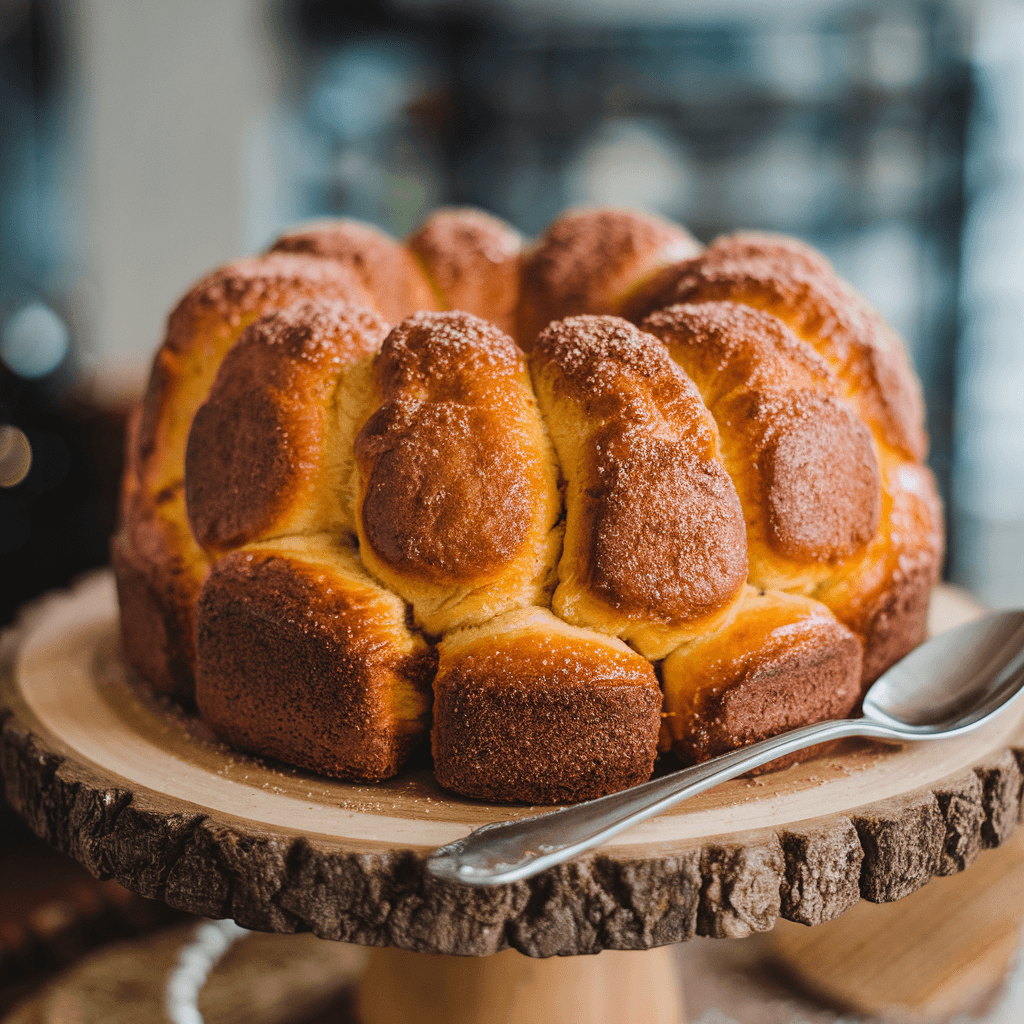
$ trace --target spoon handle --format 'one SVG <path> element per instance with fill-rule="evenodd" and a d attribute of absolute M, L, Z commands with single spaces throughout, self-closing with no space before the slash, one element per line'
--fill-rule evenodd
<path fill-rule="evenodd" d="M 628 827 L 653 816 L 683 800 L 787 754 L 834 739 L 853 736 L 871 736 L 884 739 L 899 739 L 898 732 L 862 718 L 812 724 L 747 746 L 708 761 L 607 796 L 528 818 L 490 824 L 479 828 L 466 837 L 435 851 L 425 864 L 428 872 L 442 879 L 479 887 L 519 881 L 590 849 Z"/>

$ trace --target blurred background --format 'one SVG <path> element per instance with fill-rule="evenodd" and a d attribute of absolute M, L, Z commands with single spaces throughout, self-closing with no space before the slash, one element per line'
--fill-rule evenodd
<path fill-rule="evenodd" d="M 775 0 L 586 0 L 368 0 L 358 5 L 327 0 L 0 0 L 0 624 L 26 599 L 107 558 L 126 410 L 141 391 L 168 307 L 190 283 L 214 265 L 266 245 L 284 225 L 321 214 L 352 214 L 403 235 L 438 203 L 483 205 L 532 235 L 567 204 L 593 203 L 638 206 L 682 221 L 704 241 L 741 226 L 790 232 L 818 246 L 904 336 L 925 386 L 934 470 L 947 503 L 950 537 L 946 575 L 992 605 L 1024 605 L 1024 37 L 1024 7 L 1016 2 L 933 0 Z"/>

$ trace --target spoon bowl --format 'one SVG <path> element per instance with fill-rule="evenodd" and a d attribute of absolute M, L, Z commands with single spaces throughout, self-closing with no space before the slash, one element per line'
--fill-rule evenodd
<path fill-rule="evenodd" d="M 598 845 L 619 832 L 701 792 L 792 752 L 839 738 L 859 736 L 898 742 L 941 739 L 961 735 L 985 724 L 1017 699 L 1024 688 L 1024 610 L 996 613 L 948 631 L 928 640 L 880 676 L 864 696 L 862 717 L 811 724 L 752 744 L 711 760 L 616 793 L 529 818 L 489 824 L 434 852 L 425 864 L 428 872 L 442 879 L 480 887 L 522 880 Z"/>
<path fill-rule="evenodd" d="M 863 701 L 864 717 L 901 729 L 925 730 L 943 736 L 954 735 L 979 724 L 1004 706 L 1024 685 L 1024 609 L 990 615 L 941 634 L 921 645 L 884 673 L 870 688 Z"/>

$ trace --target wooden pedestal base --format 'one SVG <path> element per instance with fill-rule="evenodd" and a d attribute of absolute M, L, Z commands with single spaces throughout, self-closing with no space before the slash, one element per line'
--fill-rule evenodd
<path fill-rule="evenodd" d="M 599 850 L 520 883 L 488 890 L 440 884 L 423 870 L 430 852 L 486 823 L 531 813 L 532 808 L 492 806 L 446 794 L 425 768 L 370 787 L 321 778 L 226 749 L 187 710 L 156 700 L 135 682 L 120 653 L 115 590 L 107 573 L 45 600 L 0 639 L 0 767 L 8 800 L 39 836 L 104 877 L 182 910 L 267 932 L 310 932 L 323 938 L 376 947 L 359 988 L 364 1024 L 569 1022 L 675 1024 L 683 1015 L 671 943 L 701 936 L 736 939 L 772 929 L 780 918 L 804 925 L 826 925 L 865 899 L 877 904 L 903 899 L 936 877 L 965 871 L 982 850 L 1006 843 L 1021 819 L 1024 772 L 1024 709 L 1018 707 L 976 733 L 933 744 L 894 746 L 859 744 L 757 779 L 736 779 L 615 837 Z M 932 603 L 935 632 L 976 615 L 978 608 L 951 591 L 938 590 Z M 222 1024 L 263 1024 L 249 1011 Z M 304 936 L 281 935 L 292 956 Z M 249 975 L 260 981 L 267 971 L 266 956 Z M 700 994 L 691 986 L 689 997 L 697 1014 Z"/>
<path fill-rule="evenodd" d="M 684 1014 L 676 960 L 671 946 L 643 951 L 605 951 L 596 955 L 534 959 L 511 950 L 486 957 L 462 957 L 416 953 L 390 948 L 372 950 L 358 989 L 358 1005 L 361 1024 L 545 1024 L 683 1024 Z"/>
<path fill-rule="evenodd" d="M 988 994 L 998 990 L 1024 943 L 1024 830 L 1018 830 L 1010 840 L 996 849 L 983 851 L 976 864 L 961 875 L 936 879 L 904 900 L 880 906 L 862 902 L 841 918 L 809 930 L 782 920 L 770 935 L 772 954 L 802 988 L 829 1004 L 859 1016 L 906 1022 L 943 1021 L 974 1012 Z"/>
<path fill-rule="evenodd" d="M 94 953 L 2 1020 L 4 1024 L 180 1024 L 185 1019 L 217 1024 L 419 1024 L 683 1024 L 678 959 L 672 947 L 636 952 L 607 951 L 591 956 L 532 959 L 512 950 L 481 958 L 412 953 L 389 948 L 367 950 L 306 936 L 247 934 L 230 945 L 204 979 L 194 969 L 210 954 L 208 937 L 219 925 L 184 926 L 140 939 L 113 944 Z M 357 977 L 357 1010 L 353 1019 L 350 992 Z"/>
<path fill-rule="evenodd" d="M 534 808 L 494 806 L 445 793 L 424 767 L 372 786 L 322 778 L 225 748 L 189 711 L 154 699 L 134 678 L 121 658 L 115 590 L 110 576 L 102 573 L 44 601 L 0 641 L 0 767 L 8 800 L 41 838 L 82 862 L 92 873 L 179 909 L 265 931 L 310 931 L 323 938 L 432 954 L 487 957 L 509 946 L 536 959 L 658 947 L 698 936 L 737 938 L 771 929 L 779 918 L 816 926 L 840 916 L 861 898 L 884 903 L 909 895 L 935 876 L 961 872 L 985 849 L 1007 840 L 1020 819 L 1024 756 L 1024 707 L 1018 707 L 976 733 L 928 745 L 856 744 L 757 779 L 735 779 L 620 834 L 592 853 L 518 883 L 487 890 L 439 883 L 423 870 L 429 853 L 484 824 L 534 812 Z M 975 614 L 976 606 L 940 590 L 933 601 L 935 631 Z"/>
<path fill-rule="evenodd" d="M 600 955 L 530 959 L 512 950 L 477 959 L 319 941 L 311 935 L 280 935 L 241 931 L 228 922 L 192 924 L 102 947 L 3 1019 L 2 1024 L 177 1024 L 200 1017 L 207 1024 L 564 1024 L 677 1024 L 683 1020 L 681 987 L 692 1018 L 758 1024 L 848 1020 L 850 1014 L 903 1024 L 931 1024 L 992 1007 L 991 1021 L 1018 1021 L 1022 974 L 1005 987 L 1007 970 L 1019 952 L 1024 911 L 1020 898 L 1024 877 L 1024 829 L 1008 843 L 982 853 L 975 867 L 957 876 L 939 879 L 902 901 L 878 907 L 864 901 L 840 919 L 811 929 L 781 921 L 770 934 L 725 942 L 704 942 L 637 952 L 604 951 Z"/>

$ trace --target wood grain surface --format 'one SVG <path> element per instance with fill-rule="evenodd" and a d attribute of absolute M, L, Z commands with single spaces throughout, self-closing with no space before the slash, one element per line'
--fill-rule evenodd
<path fill-rule="evenodd" d="M 868 1017 L 907 1022 L 948 1021 L 958 1014 L 970 1013 L 1000 986 L 1020 948 L 1024 909 L 1024 833 L 1023 829 L 997 849 L 984 851 L 970 871 L 955 877 L 942 878 L 904 900 L 883 906 L 861 903 L 841 918 L 811 930 L 780 922 L 772 932 L 772 952 L 788 973 L 813 994 L 846 1012 Z"/>
<path fill-rule="evenodd" d="M 186 910 L 272 932 L 310 931 L 327 938 L 427 952 L 485 955 L 510 946 L 533 956 L 648 948 L 701 935 L 729 937 L 770 929 L 779 917 L 811 925 L 834 919 L 863 897 L 878 902 L 900 899 L 936 876 L 964 870 L 983 848 L 1004 842 L 1020 820 L 1024 732 L 1021 708 L 967 738 L 904 747 L 851 742 L 843 750 L 770 775 L 734 781 L 622 834 L 593 854 L 517 884 L 484 890 L 444 884 L 425 876 L 421 863 L 430 850 L 484 823 L 536 811 L 464 800 L 440 790 L 426 767 L 375 786 L 343 783 L 238 753 L 218 743 L 195 716 L 149 698 L 120 659 L 114 590 L 105 572 L 37 605 L 0 642 L 1 763 L 8 799 L 42 838 L 78 859 L 94 874 Z M 940 590 L 932 607 L 936 631 L 980 613 L 976 605 L 952 591 Z"/>

